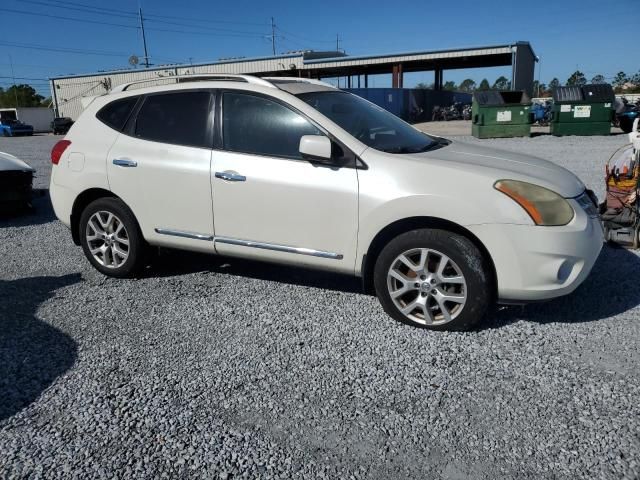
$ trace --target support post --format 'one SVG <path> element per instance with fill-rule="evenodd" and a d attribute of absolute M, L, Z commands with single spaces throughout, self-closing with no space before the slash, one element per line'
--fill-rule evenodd
<path fill-rule="evenodd" d="M 443 72 L 441 68 L 436 68 L 434 71 L 434 89 L 437 90 L 442 90 L 443 84 Z"/>
<path fill-rule="evenodd" d="M 368 88 L 368 74 L 364 74 L 364 82 L 365 88 Z"/>

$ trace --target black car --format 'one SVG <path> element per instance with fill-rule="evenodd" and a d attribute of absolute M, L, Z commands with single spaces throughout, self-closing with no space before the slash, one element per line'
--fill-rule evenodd
<path fill-rule="evenodd" d="M 0 152 L 0 213 L 4 213 L 7 209 L 11 210 L 15 207 L 20 207 L 29 204 L 32 198 L 32 182 L 35 171 L 32 167 L 16 157 L 7 153 Z"/>
<path fill-rule="evenodd" d="M 71 118 L 67 117 L 58 117 L 53 120 L 51 124 L 51 128 L 54 134 L 61 134 L 63 135 L 67 133 L 73 124 L 75 122 Z"/>

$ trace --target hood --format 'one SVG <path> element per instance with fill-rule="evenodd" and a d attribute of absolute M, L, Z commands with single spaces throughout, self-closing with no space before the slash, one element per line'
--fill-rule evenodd
<path fill-rule="evenodd" d="M 12 155 L 4 152 L 0 152 L 0 171 L 29 171 L 33 172 L 35 170 L 23 161 Z"/>
<path fill-rule="evenodd" d="M 552 162 L 528 155 L 460 142 L 454 140 L 449 146 L 423 154 L 428 157 L 460 165 L 460 168 L 475 168 L 479 167 L 494 170 L 495 179 L 510 179 L 523 181 L 542 186 L 555 192 L 566 198 L 575 197 L 581 194 L 585 189 L 583 182 L 574 174 Z"/>

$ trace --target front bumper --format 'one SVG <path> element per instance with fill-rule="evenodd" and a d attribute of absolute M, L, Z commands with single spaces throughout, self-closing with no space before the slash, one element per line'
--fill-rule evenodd
<path fill-rule="evenodd" d="M 572 202 L 576 215 L 568 225 L 557 227 L 548 227 L 504 224 L 476 225 L 468 228 L 486 247 L 494 262 L 497 278 L 499 303 L 523 303 L 550 299 L 571 293 L 586 279 L 597 259 L 603 244 L 603 230 L 599 220 L 588 216 L 573 199 Z"/>
<path fill-rule="evenodd" d="M 0 205 L 26 203 L 31 202 L 32 196 L 32 191 L 33 171 L 28 171 L 11 170 L 7 171 L 0 171 Z"/>

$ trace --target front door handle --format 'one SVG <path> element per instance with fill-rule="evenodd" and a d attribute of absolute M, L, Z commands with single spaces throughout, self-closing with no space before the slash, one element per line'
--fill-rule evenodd
<path fill-rule="evenodd" d="M 242 182 L 246 181 L 246 176 L 241 175 L 235 172 L 229 171 L 225 171 L 223 172 L 215 172 L 215 177 L 218 178 L 222 179 L 226 181 L 237 182 Z"/>
<path fill-rule="evenodd" d="M 126 159 L 113 159 L 112 163 L 117 166 L 124 167 L 137 167 L 137 162 L 132 160 Z"/>

